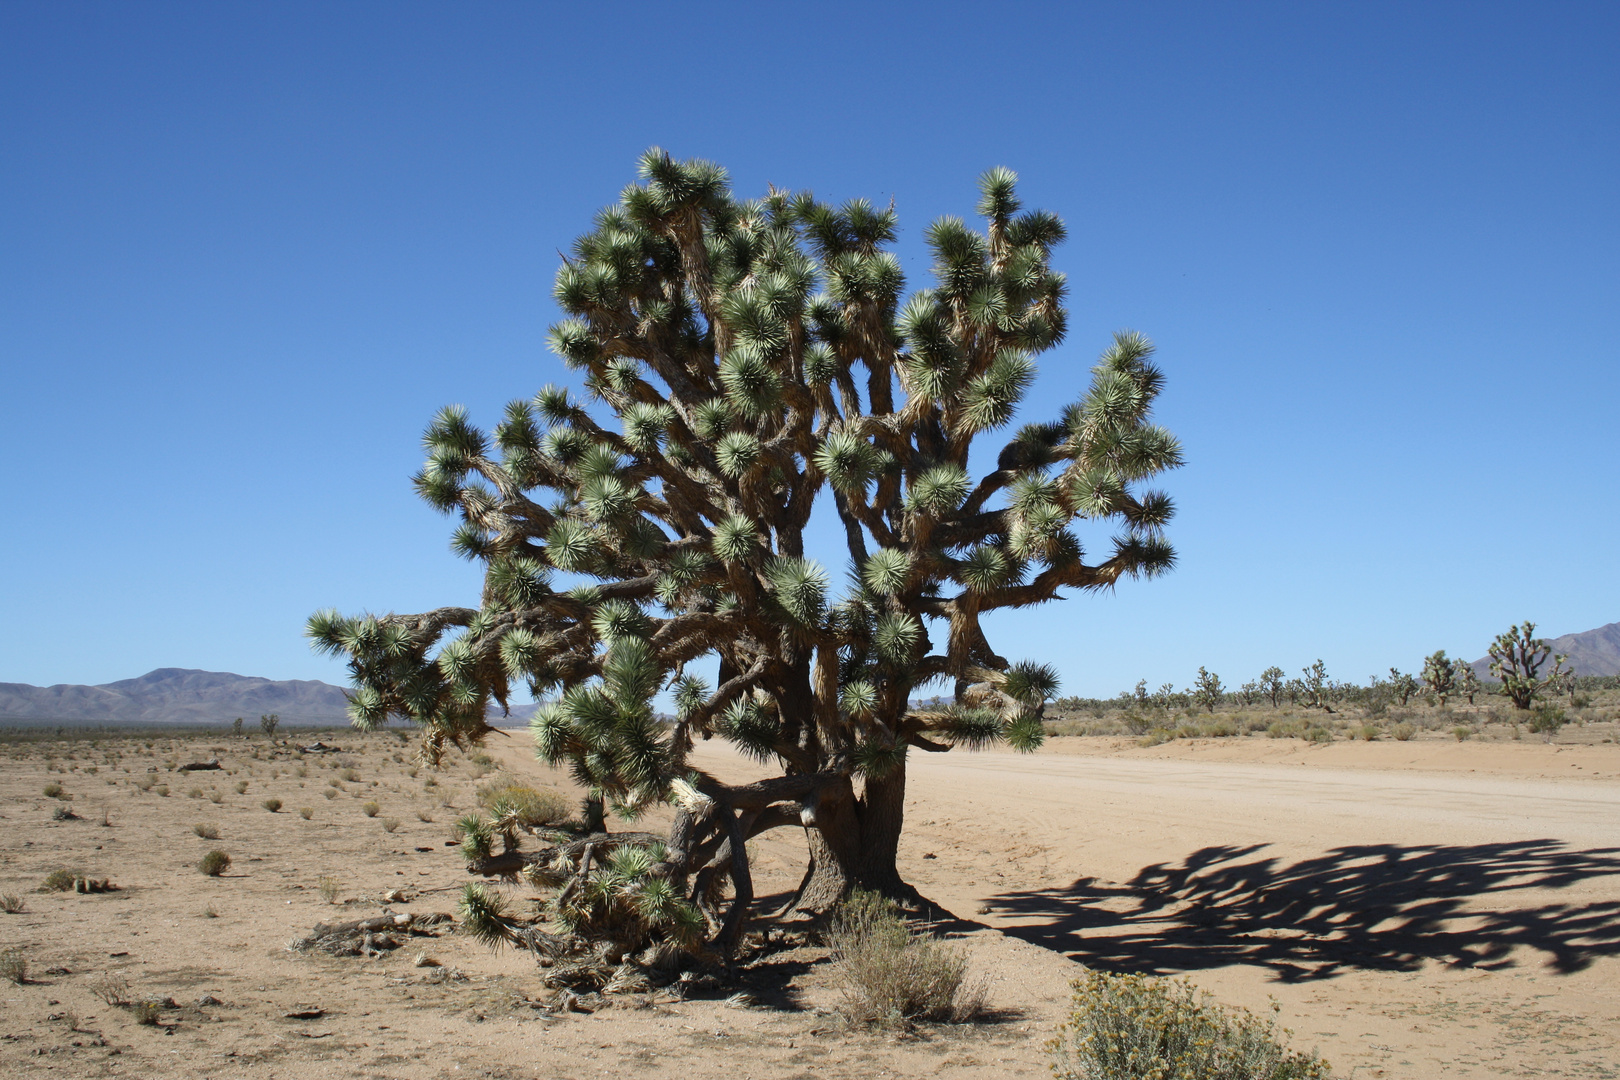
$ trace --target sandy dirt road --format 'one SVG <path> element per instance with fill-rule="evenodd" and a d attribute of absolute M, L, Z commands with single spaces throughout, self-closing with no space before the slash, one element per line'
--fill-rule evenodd
<path fill-rule="evenodd" d="M 1507 749 L 1479 747 L 1481 771 L 1393 769 L 1049 753 L 914 755 L 905 868 L 925 893 L 961 914 L 990 908 L 976 918 L 1005 933 L 1106 970 L 1185 975 L 1228 1000 L 1259 1008 L 1273 994 L 1301 1042 L 1318 1044 L 1342 1072 L 1398 1076 L 1620 1075 L 1620 785 L 1613 780 L 1611 747 L 1557 761 L 1538 745 L 1517 755 L 1535 779 L 1491 770 Z"/>

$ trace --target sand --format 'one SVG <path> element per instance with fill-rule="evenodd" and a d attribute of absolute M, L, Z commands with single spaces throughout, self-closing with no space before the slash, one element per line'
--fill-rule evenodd
<path fill-rule="evenodd" d="M 1620 746 L 1440 740 L 1322 745 L 1253 737 L 1138 746 L 1126 739 L 1058 738 L 1033 757 L 999 752 L 912 756 L 902 872 L 946 912 L 996 1008 L 988 1023 L 894 1035 L 850 1031 L 839 1023 L 822 950 L 777 951 L 744 976 L 758 1007 L 658 995 L 628 999 L 594 1014 L 552 1015 L 528 953 L 494 953 L 460 937 L 421 937 L 378 959 L 299 954 L 286 945 L 318 922 L 385 911 L 450 912 L 466 873 L 448 839 L 476 784 L 507 775 L 568 790 L 567 778 L 534 762 L 521 732 L 490 747 L 499 775 L 461 757 L 427 789 L 428 771 L 409 777 L 409 749 L 389 736 L 340 735 L 338 760 L 273 758 L 265 738 L 121 742 L 0 745 L 0 892 L 19 895 L 26 911 L 0 915 L 0 946 L 25 946 L 31 981 L 0 984 L 0 1075 L 187 1077 L 752 1077 L 1049 1076 L 1043 1043 L 1059 1020 L 1080 966 L 1188 977 L 1226 1002 L 1263 1010 L 1273 998 L 1297 1045 L 1318 1048 L 1344 1077 L 1620 1076 Z M 781 829 L 752 844 L 758 893 L 785 895 L 802 873 L 803 838 Z M 173 1000 L 152 1027 L 99 1000 L 94 987 L 109 971 L 127 978 L 131 995 Z M 120 891 L 100 896 L 32 891 L 58 867 L 111 878 Z M 705 743 L 698 761 L 732 779 L 757 768 Z M 44 784 L 62 782 L 80 819 L 54 822 Z M 215 846 L 234 860 L 221 878 L 200 875 L 195 862 Z M 225 770 L 186 776 L 168 767 L 217 753 Z M 168 797 L 135 786 L 152 766 Z M 321 896 L 322 877 L 337 880 L 336 904 Z M 193 834 L 198 822 L 218 827 L 214 842 Z M 419 953 L 444 966 L 413 967 Z M 404 902 L 378 903 L 393 888 Z"/>

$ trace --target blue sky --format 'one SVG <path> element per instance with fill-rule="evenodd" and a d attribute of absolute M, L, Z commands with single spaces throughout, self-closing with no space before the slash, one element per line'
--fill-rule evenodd
<path fill-rule="evenodd" d="M 999 163 L 1021 173 L 1024 201 L 1064 215 L 1072 237 L 1056 258 L 1073 285 L 1069 341 L 1047 357 L 1025 418 L 1044 418 L 1074 396 L 1112 330 L 1130 326 L 1154 337 L 1169 381 L 1157 417 L 1182 438 L 1189 463 L 1166 482 L 1178 503 L 1176 573 L 992 623 L 1002 653 L 1056 663 L 1069 693 L 1112 694 L 1142 679 L 1186 685 L 1201 664 L 1237 683 L 1274 663 L 1292 671 L 1321 656 L 1336 677 L 1360 680 L 1438 648 L 1477 658 L 1494 633 L 1526 617 L 1554 635 L 1618 620 L 1620 288 L 1620 8 L 1606 4 L 803 5 L 9 4 L 0 7 L 0 535 L 0 682 L 106 682 L 165 665 L 342 682 L 342 665 L 309 653 L 299 631 L 314 608 L 419 610 L 476 597 L 476 574 L 447 551 L 448 525 L 410 493 L 420 431 L 436 407 L 458 401 L 491 423 L 503 403 L 570 375 L 543 347 L 556 257 L 632 176 L 636 156 L 651 144 L 724 163 L 742 195 L 774 185 L 896 203 L 910 281 L 923 284 L 922 229 L 936 215 L 971 213 L 976 175 Z"/>

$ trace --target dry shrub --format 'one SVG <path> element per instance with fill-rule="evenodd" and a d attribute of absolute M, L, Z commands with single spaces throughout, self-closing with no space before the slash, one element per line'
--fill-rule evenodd
<path fill-rule="evenodd" d="M 1093 972 L 1072 984 L 1075 991 L 1070 1015 L 1047 1046 L 1053 1057 L 1053 1073 L 1061 1080 L 1314 1080 L 1332 1075 L 1329 1066 L 1314 1054 L 1299 1054 L 1285 1048 L 1286 1031 L 1278 1031 L 1272 1018 L 1261 1019 L 1245 1009 L 1225 1009 L 1186 981 Z"/>
<path fill-rule="evenodd" d="M 376 817 L 380 810 L 380 804 L 373 800 L 370 800 L 363 804 L 361 808 L 363 813 L 368 817 Z"/>
<path fill-rule="evenodd" d="M 59 869 L 50 873 L 44 880 L 40 888 L 40 892 L 67 892 L 73 889 L 76 875 L 70 871 L 63 869 Z"/>
<path fill-rule="evenodd" d="M 510 819 L 513 824 L 531 828 L 557 823 L 566 820 L 573 808 L 571 800 L 561 793 L 550 789 L 541 790 L 519 784 L 491 783 L 477 788 L 477 797 L 480 805 L 498 819 Z"/>
<path fill-rule="evenodd" d="M 199 862 L 198 868 L 201 873 L 207 876 L 218 877 L 231 866 L 231 859 L 229 855 L 221 850 L 215 849 L 207 853 Z"/>
<path fill-rule="evenodd" d="M 249 786 L 249 782 L 245 780 L 237 782 L 234 786 L 235 791 L 239 794 L 245 794 Z"/>
<path fill-rule="evenodd" d="M 272 813 L 278 813 L 284 804 L 281 799 L 272 797 L 263 800 L 262 805 L 264 809 Z"/>
<path fill-rule="evenodd" d="M 90 989 L 109 1006 L 118 1007 L 126 1004 L 128 999 L 129 985 L 127 978 L 119 972 L 107 972 L 90 983 Z"/>
<path fill-rule="evenodd" d="M 1416 731 L 1411 723 L 1403 722 L 1395 725 L 1391 730 L 1392 736 L 1398 741 L 1409 741 Z"/>
<path fill-rule="evenodd" d="M 27 961 L 24 949 L 20 946 L 14 946 L 0 951 L 0 977 L 19 985 L 27 982 Z"/>
<path fill-rule="evenodd" d="M 0 910 L 7 914 L 20 914 L 26 910 L 22 898 L 14 894 L 2 894 L 0 898 Z"/>
<path fill-rule="evenodd" d="M 45 785 L 43 789 L 43 793 L 46 797 L 53 798 L 60 798 L 64 791 L 63 785 L 57 782 L 52 782 Z"/>
<path fill-rule="evenodd" d="M 306 820 L 310 820 L 312 817 L 314 812 L 313 808 L 305 807 L 299 810 L 300 817 Z"/>
<path fill-rule="evenodd" d="M 984 1009 L 983 984 L 966 984 L 967 957 L 964 952 L 930 936 L 913 932 L 887 899 L 878 894 L 857 890 L 837 911 L 825 936 L 833 957 L 832 974 L 844 997 L 840 1011 L 850 1023 L 898 1027 L 917 1020 L 969 1022 Z"/>
<path fill-rule="evenodd" d="M 217 827 L 211 824 L 200 823 L 193 826 L 193 830 L 196 835 L 201 838 L 212 840 L 218 839 L 219 833 Z"/>
<path fill-rule="evenodd" d="M 385 833 L 394 833 L 400 827 L 401 823 L 399 819 L 391 817 L 383 817 L 380 822 Z"/>
<path fill-rule="evenodd" d="M 334 902 L 341 888 L 340 882 L 335 878 L 328 876 L 324 876 L 319 879 L 318 890 L 324 901 L 329 904 Z"/>
<path fill-rule="evenodd" d="M 160 1006 L 156 1001 L 140 1001 L 132 1004 L 130 1008 L 136 1023 L 145 1026 L 156 1026 L 159 1020 Z"/>

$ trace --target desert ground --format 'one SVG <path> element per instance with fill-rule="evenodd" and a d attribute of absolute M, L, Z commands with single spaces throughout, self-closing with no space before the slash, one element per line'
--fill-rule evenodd
<path fill-rule="evenodd" d="M 623 997 L 592 1013 L 556 1012 L 528 952 L 488 950 L 439 926 L 374 959 L 289 951 L 316 923 L 389 912 L 450 913 L 466 875 L 451 834 L 479 784 L 506 777 L 571 791 L 567 777 L 536 762 L 521 729 L 434 772 L 412 764 L 412 743 L 390 734 L 324 733 L 339 753 L 296 754 L 309 733 L 121 737 L 0 741 L 0 891 L 22 901 L 21 912 L 0 914 L 0 945 L 28 962 L 24 983 L 0 982 L 0 1075 L 172 1077 L 802 1077 L 1049 1076 L 1044 1048 L 1083 966 L 1186 977 L 1230 1004 L 1277 1011 L 1297 1047 L 1319 1049 L 1342 1077 L 1620 1077 L 1620 748 L 1606 723 L 1544 740 L 1467 740 L 1426 733 L 1408 741 L 1306 743 L 1292 738 L 1181 739 L 1152 746 L 1125 737 L 1054 738 L 1040 753 L 913 754 L 901 868 L 940 909 L 939 927 L 968 950 L 993 1006 L 984 1022 L 895 1033 L 853 1031 L 840 1022 L 824 949 L 761 947 L 736 986 L 683 1000 L 669 993 Z M 803 837 L 783 828 L 751 844 L 761 911 L 791 891 L 803 869 Z M 111 880 L 118 890 L 101 894 L 37 891 L 57 869 Z M 155 1025 L 102 1000 L 109 976 L 132 999 L 159 1001 Z M 706 743 L 696 762 L 731 780 L 758 768 Z M 233 860 L 221 877 L 199 874 L 198 859 L 217 847 Z M 218 756 L 222 770 L 182 774 L 177 766 Z M 508 884 L 514 906 L 531 894 Z M 740 987 L 755 1004 L 726 1000 Z"/>

